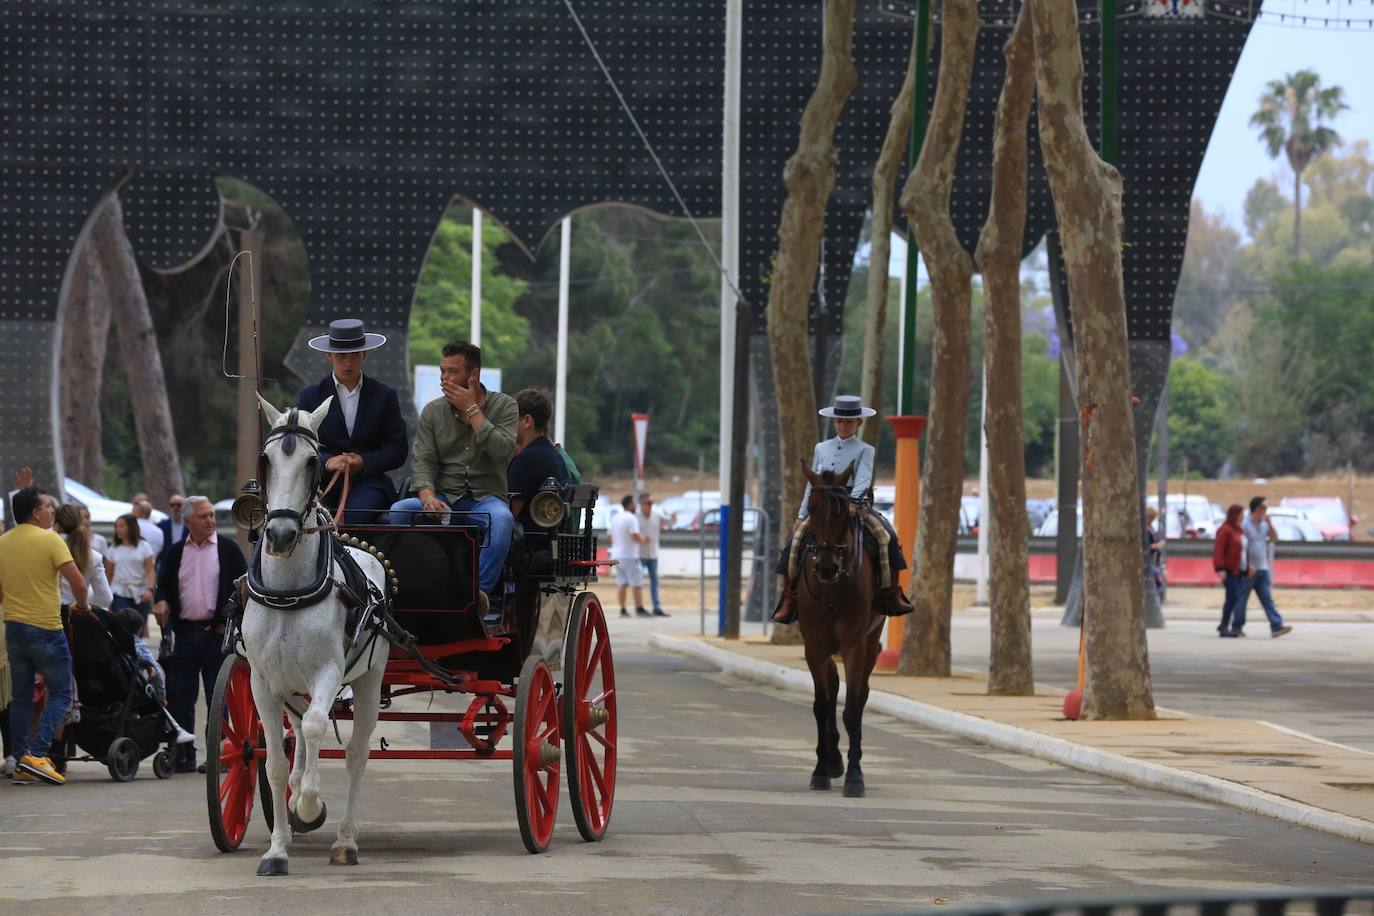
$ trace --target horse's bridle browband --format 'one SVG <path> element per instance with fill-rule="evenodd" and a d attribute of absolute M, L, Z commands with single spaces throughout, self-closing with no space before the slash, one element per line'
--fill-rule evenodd
<path fill-rule="evenodd" d="M 305 439 L 315 453 L 317 465 L 314 480 L 311 484 L 307 502 L 302 510 L 286 508 L 268 511 L 264 518 L 264 525 L 279 517 L 293 520 L 298 525 L 298 533 L 292 545 L 292 551 L 302 536 L 330 528 L 331 524 L 309 526 L 306 521 L 318 504 L 322 474 L 318 459 L 321 442 L 316 433 L 308 427 L 300 423 L 298 408 L 291 408 L 287 415 L 286 423 L 269 431 L 259 455 L 259 478 L 266 490 L 269 465 L 265 448 L 272 443 L 280 439 L 282 453 L 288 456 L 294 453 L 298 437 Z"/>

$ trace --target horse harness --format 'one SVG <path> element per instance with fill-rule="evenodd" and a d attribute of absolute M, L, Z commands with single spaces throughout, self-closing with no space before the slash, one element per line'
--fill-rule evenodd
<path fill-rule="evenodd" d="M 846 517 L 845 528 L 846 538 L 838 544 L 818 541 L 812 536 L 802 548 L 804 556 L 810 556 L 813 567 L 821 551 L 830 550 L 836 554 L 840 571 L 836 581 L 848 578 L 857 578 L 860 571 L 865 550 L 862 519 L 850 511 L 855 504 L 844 487 L 820 487 L 813 490 L 835 505 L 840 506 Z M 824 601 L 815 594 L 810 580 L 805 573 L 805 563 L 803 559 L 801 579 L 808 595 L 815 603 L 825 605 L 834 617 L 839 615 L 838 605 L 832 601 Z M 851 553 L 849 540 L 853 542 L 852 555 L 846 568 L 846 556 Z"/>

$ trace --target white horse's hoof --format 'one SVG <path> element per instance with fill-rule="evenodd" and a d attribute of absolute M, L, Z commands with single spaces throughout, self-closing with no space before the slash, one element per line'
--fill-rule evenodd
<path fill-rule="evenodd" d="M 288 869 L 288 860 L 284 857 L 264 857 L 260 862 L 257 871 L 257 876 L 285 876 L 289 874 Z"/>
<path fill-rule="evenodd" d="M 288 822 L 292 830 L 296 833 L 307 833 L 319 829 L 325 822 L 327 814 L 327 806 L 322 802 L 320 806 L 320 811 L 317 817 L 311 821 L 307 822 L 301 819 L 294 808 L 289 810 Z"/>
<path fill-rule="evenodd" d="M 331 865 L 349 866 L 356 866 L 358 863 L 356 849 L 345 847 L 340 847 L 332 850 L 330 860 Z"/>

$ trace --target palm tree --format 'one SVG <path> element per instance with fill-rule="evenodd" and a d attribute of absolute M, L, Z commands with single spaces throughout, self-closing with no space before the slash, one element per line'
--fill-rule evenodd
<path fill-rule="evenodd" d="M 1300 256 L 1301 195 L 1301 174 L 1313 159 L 1340 144 L 1342 140 L 1334 130 L 1321 124 L 1348 107 L 1343 98 L 1343 88 L 1338 85 L 1323 89 L 1319 75 L 1310 69 L 1286 75 L 1284 80 L 1271 80 L 1260 100 L 1260 107 L 1250 120 L 1251 126 L 1257 127 L 1272 159 L 1284 153 L 1294 174 L 1295 218 L 1293 237 L 1294 259 Z"/>

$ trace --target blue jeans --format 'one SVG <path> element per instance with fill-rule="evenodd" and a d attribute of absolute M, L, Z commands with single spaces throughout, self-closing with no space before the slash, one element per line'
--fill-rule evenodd
<path fill-rule="evenodd" d="M 483 532 L 485 542 L 479 556 L 479 589 L 491 594 L 501 576 L 510 546 L 514 523 L 508 504 L 496 496 L 477 498 L 469 497 L 451 500 L 442 493 L 435 493 L 436 497 L 451 506 L 456 512 L 473 514 L 465 516 L 450 516 L 449 524 L 473 524 Z M 391 507 L 390 524 L 402 526 L 413 525 L 423 508 L 420 498 L 412 497 L 395 502 Z"/>
<path fill-rule="evenodd" d="M 1277 629 L 1283 626 L 1283 621 L 1273 602 L 1271 591 L 1271 572 L 1267 569 L 1260 569 L 1255 572 L 1253 576 L 1246 578 L 1234 612 L 1233 629 L 1239 630 L 1244 627 L 1246 619 L 1246 607 L 1249 595 L 1252 590 L 1256 593 L 1267 617 L 1271 629 Z"/>
<path fill-rule="evenodd" d="M 1234 618 L 1238 615 L 1243 626 L 1243 617 L 1237 610 L 1243 596 L 1245 587 L 1245 576 L 1227 571 L 1225 575 L 1224 582 L 1225 596 L 1220 625 L 1217 629 L 1222 633 L 1232 629 Z"/>
<path fill-rule="evenodd" d="M 652 610 L 661 611 L 661 605 L 659 595 L 658 558 L 641 558 L 640 562 L 648 575 L 652 602 Z"/>
<path fill-rule="evenodd" d="M 49 630 L 8 620 L 5 625 L 13 696 L 10 714 L 13 754 L 17 760 L 26 753 L 36 757 L 48 757 L 53 736 L 72 704 L 72 661 L 65 634 L 61 629 Z M 29 720 L 33 701 L 34 679 L 36 673 L 42 673 L 46 680 L 47 701 L 33 737 L 29 740 Z"/>

